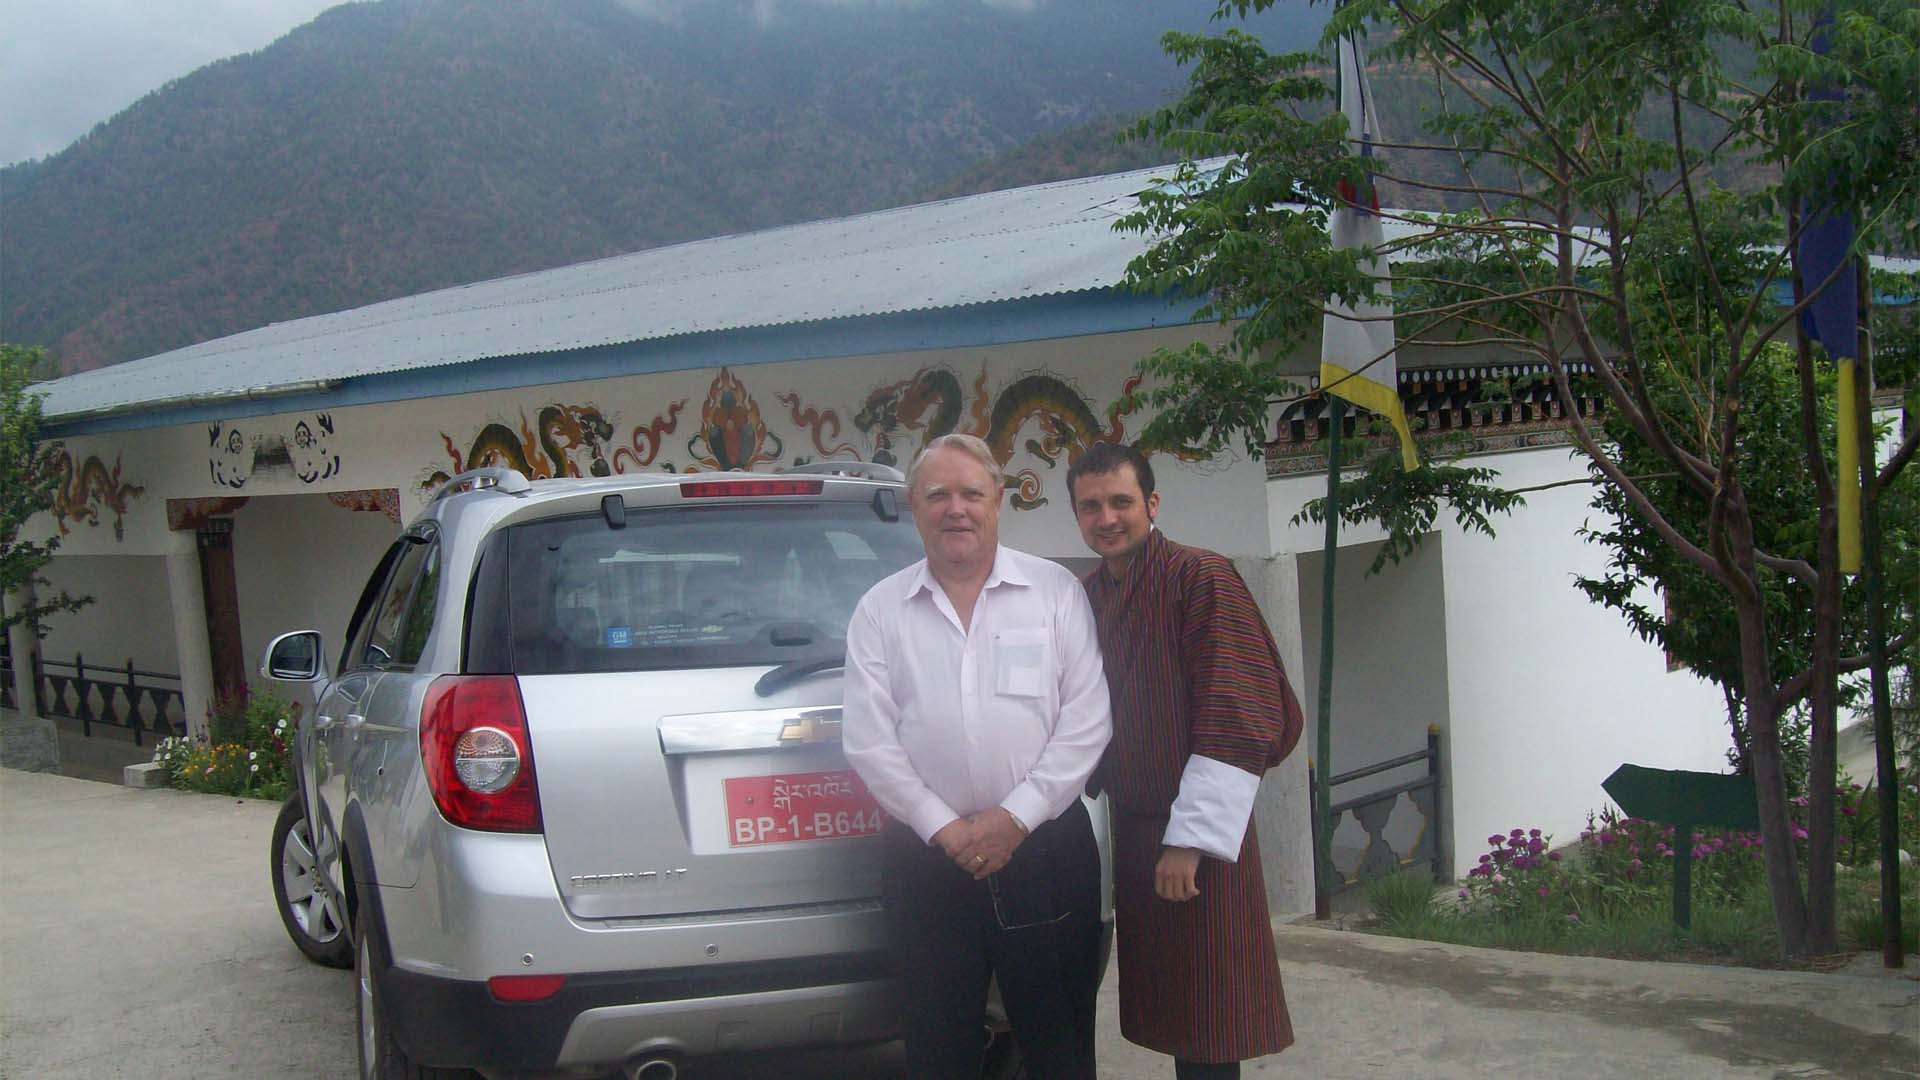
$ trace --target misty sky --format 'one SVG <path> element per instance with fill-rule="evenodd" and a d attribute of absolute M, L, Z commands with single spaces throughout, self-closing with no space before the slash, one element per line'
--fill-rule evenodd
<path fill-rule="evenodd" d="M 215 60 L 259 49 L 343 0 L 0 0 L 0 165 L 53 154 L 152 91 Z M 764 22 L 785 3 L 845 5 L 947 2 L 951 0 L 753 0 L 754 11 Z M 620 0 L 638 11 L 665 19 L 699 0 Z M 978 0 L 994 7 L 1028 9 L 1043 0 Z"/>
<path fill-rule="evenodd" d="M 0 0 L 0 165 L 54 153 L 153 90 L 218 58 L 257 50 L 341 0 Z"/>

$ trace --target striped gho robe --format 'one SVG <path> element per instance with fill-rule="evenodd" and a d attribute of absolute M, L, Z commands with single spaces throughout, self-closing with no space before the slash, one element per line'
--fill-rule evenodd
<path fill-rule="evenodd" d="M 1189 756 L 1202 755 L 1258 776 L 1287 755 L 1304 730 L 1300 707 L 1281 669 L 1273 639 L 1242 578 L 1224 556 L 1171 542 L 1154 530 L 1119 582 L 1102 565 L 1083 580 L 1094 610 L 1112 702 L 1113 736 L 1096 778 L 1111 800 L 1122 1033 L 1129 1041 L 1194 1062 L 1240 1061 L 1280 1051 L 1293 1042 L 1270 926 L 1257 837 L 1249 820 L 1236 862 L 1202 857 L 1195 899 L 1176 903 L 1156 897 L 1153 873 Z"/>

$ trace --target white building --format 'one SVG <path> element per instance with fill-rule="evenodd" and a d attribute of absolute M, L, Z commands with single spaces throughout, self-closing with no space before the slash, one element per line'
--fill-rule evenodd
<path fill-rule="evenodd" d="M 1119 405 L 1139 359 L 1158 347 L 1221 335 L 1219 326 L 1190 323 L 1191 306 L 1121 290 L 1122 270 L 1145 242 L 1111 229 L 1152 177 L 1146 172 L 1076 180 L 705 241 L 477 284 L 272 326 L 46 384 L 45 416 L 68 466 L 61 504 L 43 528 L 65 534 L 49 580 L 98 603 L 51 623 L 41 670 L 71 686 L 76 653 L 90 681 L 126 683 L 125 668 L 179 675 L 172 722 L 203 717 L 217 689 L 246 683 L 270 634 L 316 627 L 337 638 L 373 561 L 446 474 L 491 461 L 538 476 L 658 469 L 774 468 L 807 458 L 909 459 L 927 438 L 951 429 L 985 436 L 1019 482 L 1002 517 L 1006 543 L 1085 567 L 1063 486 L 1067 462 L 1092 440 L 1136 438 L 1146 418 Z M 1574 575 L 1599 572 L 1606 554 L 1577 537 L 1591 493 L 1577 484 L 1537 493 L 1489 539 L 1442 526 L 1409 563 L 1363 577 L 1376 536 L 1346 529 L 1338 565 L 1334 768 L 1340 772 L 1424 748 L 1430 725 L 1440 734 L 1443 768 L 1439 823 L 1456 872 L 1472 864 L 1487 834 L 1521 824 L 1570 838 L 1604 799 L 1598 783 L 1624 760 L 1666 768 L 1718 769 L 1727 743 L 1720 695 L 1575 591 Z M 1168 535 L 1233 555 L 1263 604 L 1310 714 L 1317 684 L 1323 533 L 1290 524 L 1303 502 L 1324 492 L 1324 466 L 1306 449 L 1316 418 L 1299 410 L 1281 418 L 1269 460 L 1156 458 Z M 1480 459 L 1514 488 L 1585 476 L 1548 404 L 1484 418 L 1461 407 L 1482 375 L 1512 358 L 1422 355 L 1400 354 L 1402 392 L 1416 426 L 1469 427 Z M 1268 778 L 1261 813 L 1272 890 L 1282 911 L 1311 906 L 1304 752 Z M 1420 773 L 1412 764 L 1350 785 L 1364 792 Z M 1401 812 L 1387 834 L 1406 852 L 1419 818 Z M 1364 839 L 1350 820 L 1339 837 L 1350 848 Z"/>

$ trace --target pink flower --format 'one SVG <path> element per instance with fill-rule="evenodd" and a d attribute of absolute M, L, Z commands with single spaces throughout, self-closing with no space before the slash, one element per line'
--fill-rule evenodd
<path fill-rule="evenodd" d="M 1458 890 L 1458 897 L 1463 900 L 1470 899 L 1470 893 L 1468 889 L 1464 887 Z"/>
<path fill-rule="evenodd" d="M 1506 879 L 1503 874 L 1496 872 L 1491 876 L 1492 883 L 1497 885 L 1505 883 Z"/>
<path fill-rule="evenodd" d="M 1549 896 L 1549 889 L 1543 886 L 1537 889 L 1537 895 L 1542 898 L 1545 898 Z"/>

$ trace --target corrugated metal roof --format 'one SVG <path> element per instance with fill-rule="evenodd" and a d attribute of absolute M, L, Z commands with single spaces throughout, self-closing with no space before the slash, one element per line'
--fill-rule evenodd
<path fill-rule="evenodd" d="M 1160 169 L 1072 180 L 699 241 L 442 290 L 270 326 L 46 383 L 45 415 L 51 419 L 497 358 L 554 352 L 700 333 L 979 304 L 1111 287 L 1145 245 L 1140 236 L 1114 233 L 1112 225 Z"/>

